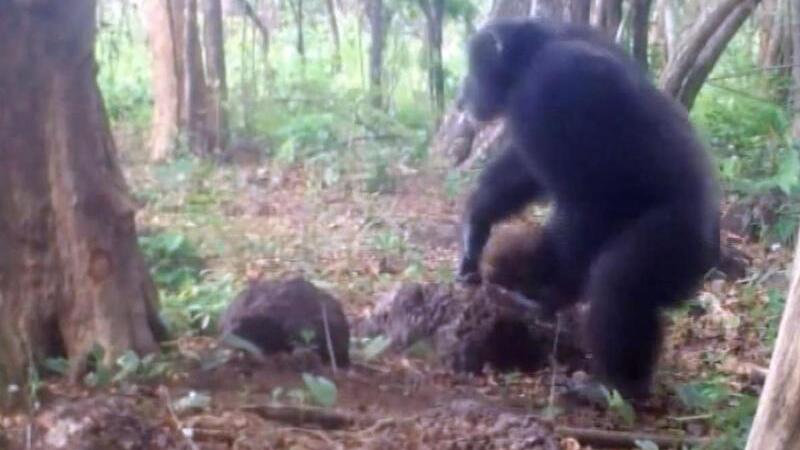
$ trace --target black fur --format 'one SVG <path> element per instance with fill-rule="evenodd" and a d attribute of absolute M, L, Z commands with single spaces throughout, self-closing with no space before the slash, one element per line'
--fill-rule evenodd
<path fill-rule="evenodd" d="M 583 299 L 591 303 L 587 326 L 588 342 L 597 363 L 597 375 L 628 396 L 648 395 L 661 340 L 660 308 L 675 305 L 690 295 L 717 258 L 719 247 L 717 189 L 708 158 L 683 108 L 656 89 L 638 65 L 605 37 L 586 28 L 548 24 L 532 20 L 515 20 L 490 23 L 472 38 L 469 45 L 469 70 L 460 101 L 476 119 L 484 121 L 505 116 L 511 132 L 510 145 L 486 168 L 468 204 L 464 230 L 464 252 L 459 273 L 462 279 L 477 281 L 481 255 L 493 224 L 523 209 L 531 201 L 551 200 L 555 208 L 528 263 L 535 290 L 525 294 L 555 309 Z"/>

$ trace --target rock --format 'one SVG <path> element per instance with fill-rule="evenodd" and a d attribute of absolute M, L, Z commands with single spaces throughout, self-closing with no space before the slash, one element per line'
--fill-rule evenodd
<path fill-rule="evenodd" d="M 296 346 L 313 345 L 322 359 L 328 362 L 329 354 L 323 316 L 323 306 L 326 314 L 334 356 L 339 366 L 347 366 L 349 362 L 349 343 L 350 333 L 348 321 L 338 300 L 329 294 L 300 277 L 282 281 L 278 280 L 254 282 L 231 303 L 220 320 L 220 333 L 225 334 L 234 334 L 253 343 L 265 354 L 271 354 L 277 352 L 291 352 Z"/>
<path fill-rule="evenodd" d="M 372 315 L 361 322 L 356 331 L 363 336 L 385 335 L 391 342 L 391 349 L 403 351 L 424 340 L 430 341 L 440 362 L 455 371 L 477 373 L 488 365 L 500 371 L 531 371 L 546 366 L 553 347 L 555 328 L 552 319 L 543 316 L 539 308 L 503 288 L 488 283 L 476 288 L 447 285 L 406 283 L 380 299 Z M 583 364 L 584 352 L 580 348 L 574 326 L 562 326 L 559 338 L 559 360 L 579 367 Z M 563 315 L 568 318 L 579 309 L 575 309 Z"/>

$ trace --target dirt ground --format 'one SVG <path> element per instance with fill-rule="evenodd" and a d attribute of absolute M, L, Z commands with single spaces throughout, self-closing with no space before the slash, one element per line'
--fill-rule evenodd
<path fill-rule="evenodd" d="M 557 367 L 530 374 L 457 375 L 444 370 L 424 354 L 385 354 L 369 361 L 355 357 L 351 368 L 336 371 L 298 355 L 277 356 L 257 364 L 242 353 L 223 348 L 212 337 L 183 337 L 166 345 L 169 374 L 150 381 L 117 383 L 107 388 L 91 389 L 56 379 L 45 379 L 38 393 L 39 403 L 26 411 L 0 417 L 0 448 L 173 449 L 409 449 L 638 448 L 628 434 L 605 436 L 602 431 L 629 433 L 640 439 L 639 448 L 681 448 L 668 442 L 676 435 L 700 439 L 720 435 L 712 413 L 698 413 L 679 399 L 677 386 L 716 377 L 734 394 L 759 392 L 760 370 L 768 364 L 769 350 L 762 345 L 769 288 L 783 292 L 788 251 L 742 243 L 738 245 L 754 258 L 746 279 L 709 281 L 690 306 L 669 315 L 669 336 L 663 353 L 655 398 L 638 406 L 632 419 L 623 407 L 610 408 L 552 403 L 553 381 L 564 378 Z M 128 178 L 135 192 L 170 192 L 155 202 L 146 202 L 139 215 L 139 229 L 178 229 L 199 243 L 212 269 L 233 274 L 239 280 L 301 273 L 338 297 L 351 320 L 368 313 L 377 297 L 400 281 L 450 281 L 457 256 L 457 225 L 460 197 L 446 194 L 444 170 L 433 168 L 398 174 L 394 192 L 367 195 L 354 181 L 320 189 L 302 169 L 226 168 L 208 173 L 190 189 L 163 189 L 152 168 L 127 160 Z M 335 407 L 315 407 L 289 394 L 303 389 L 301 373 L 312 372 L 334 381 L 338 393 Z M 214 192 L 201 213 L 190 211 L 198 191 Z M 81 445 L 69 440 L 82 432 Z M 616 438 L 630 441 L 625 445 L 613 442 Z"/>

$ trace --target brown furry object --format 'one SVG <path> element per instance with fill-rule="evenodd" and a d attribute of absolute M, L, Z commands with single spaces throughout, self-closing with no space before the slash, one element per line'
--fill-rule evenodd
<path fill-rule="evenodd" d="M 481 266 L 481 276 L 484 281 L 499 285 L 507 289 L 521 293 L 527 297 L 534 299 L 538 288 L 535 275 L 535 268 L 531 268 L 532 255 L 539 241 L 541 230 L 537 224 L 529 222 L 517 221 L 506 223 L 495 227 L 484 251 Z"/>

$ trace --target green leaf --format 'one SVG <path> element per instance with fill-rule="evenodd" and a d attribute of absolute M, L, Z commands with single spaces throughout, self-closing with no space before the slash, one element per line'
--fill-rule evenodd
<path fill-rule="evenodd" d="M 635 444 L 636 444 L 638 449 L 645 450 L 659 450 L 659 446 L 655 443 L 653 441 L 647 440 L 635 440 Z"/>
<path fill-rule="evenodd" d="M 237 335 L 231 333 L 227 333 L 222 337 L 222 341 L 232 347 L 246 352 L 257 358 L 263 357 L 263 353 L 256 345 L 249 341 Z"/>
<path fill-rule="evenodd" d="M 622 396 L 617 390 L 609 390 L 604 388 L 604 393 L 608 402 L 609 410 L 615 412 L 624 421 L 626 425 L 633 425 L 635 421 L 635 412 L 633 408 Z"/>
<path fill-rule="evenodd" d="M 391 339 L 383 335 L 379 335 L 374 338 L 370 339 L 368 343 L 364 348 L 362 352 L 363 358 L 367 361 L 372 360 L 384 353 L 389 347 L 392 343 Z"/>
<path fill-rule="evenodd" d="M 173 403 L 173 407 L 176 412 L 182 412 L 190 410 L 201 410 L 209 407 L 211 403 L 211 397 L 207 394 L 201 393 L 194 391 L 190 391 L 187 395 L 177 400 Z"/>
<path fill-rule="evenodd" d="M 117 382 L 121 381 L 137 373 L 141 363 L 139 356 L 133 351 L 129 350 L 119 357 L 116 362 L 120 369 L 118 373 L 113 377 L 112 381 Z"/>
<path fill-rule="evenodd" d="M 44 361 L 43 365 L 46 369 L 51 371 L 62 376 L 67 375 L 69 368 L 69 361 L 64 358 L 49 358 Z"/>
<path fill-rule="evenodd" d="M 311 395 L 313 401 L 321 406 L 330 407 L 336 403 L 338 392 L 335 383 L 322 376 L 315 376 L 307 373 L 303 373 L 302 377 L 307 389 Z"/>

